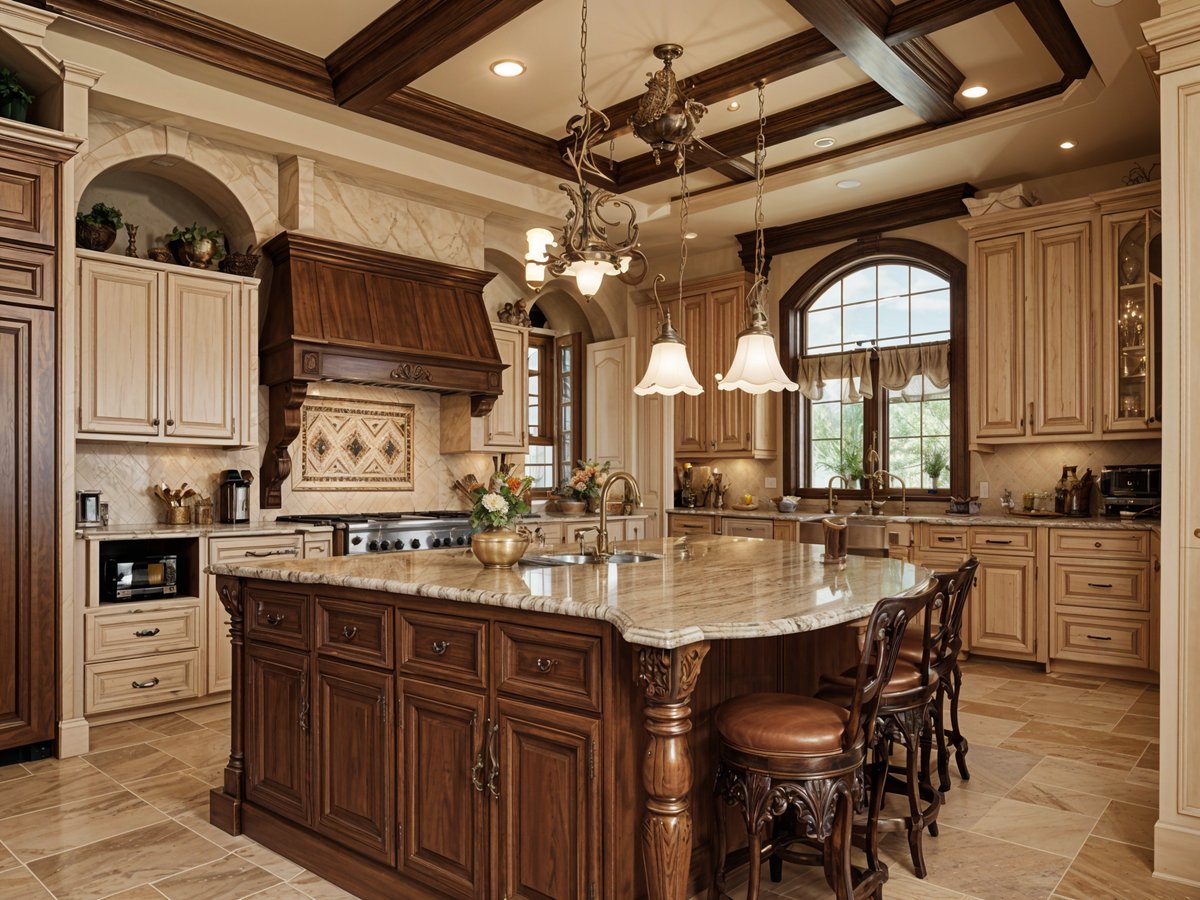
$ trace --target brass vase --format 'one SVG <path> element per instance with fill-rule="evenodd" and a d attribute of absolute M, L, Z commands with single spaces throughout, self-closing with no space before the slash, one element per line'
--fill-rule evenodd
<path fill-rule="evenodd" d="M 522 557 L 530 542 L 529 535 L 505 528 L 479 532 L 472 536 L 471 545 L 472 552 L 485 568 L 511 568 Z"/>

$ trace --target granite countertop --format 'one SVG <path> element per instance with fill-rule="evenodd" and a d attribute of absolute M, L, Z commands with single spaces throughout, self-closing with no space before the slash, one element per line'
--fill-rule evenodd
<path fill-rule="evenodd" d="M 944 514 L 922 515 L 845 515 L 848 519 L 864 522 L 950 525 L 955 526 L 998 526 L 1019 527 L 1042 526 L 1058 528 L 1132 530 L 1156 530 L 1160 524 L 1158 519 L 1125 520 L 1095 516 L 1085 518 L 1059 517 L 1039 517 L 1033 518 L 1011 515 L 958 515 Z M 690 515 L 769 519 L 787 521 L 814 522 L 829 517 L 826 513 L 801 510 L 789 514 L 766 508 L 752 511 L 703 508 L 673 508 L 666 511 L 671 515 Z"/>
<path fill-rule="evenodd" d="M 272 535 L 296 533 L 328 533 L 332 530 L 329 526 L 290 522 L 277 522 L 273 520 L 262 520 L 257 522 L 236 524 L 226 523 L 175 525 L 155 523 L 123 524 L 89 528 L 76 528 L 76 539 L 96 541 L 119 539 L 147 539 L 181 537 L 211 537 Z"/>
<path fill-rule="evenodd" d="M 416 554 L 375 554 L 250 564 L 213 564 L 209 573 L 308 584 L 324 584 L 602 620 L 611 623 L 631 643 L 669 649 L 702 640 L 746 638 L 810 631 L 866 617 L 880 598 L 921 588 L 930 574 L 924 568 L 896 560 L 851 556 L 844 567 L 825 566 L 816 545 L 714 536 L 644 540 L 623 548 L 663 555 L 663 559 L 627 565 L 517 566 L 510 570 L 484 570 L 468 549 Z"/>

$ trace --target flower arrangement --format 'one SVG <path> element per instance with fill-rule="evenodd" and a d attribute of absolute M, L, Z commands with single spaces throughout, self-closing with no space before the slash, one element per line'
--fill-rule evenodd
<path fill-rule="evenodd" d="M 471 492 L 473 507 L 469 522 L 473 532 L 496 529 L 512 528 L 522 516 L 530 512 L 530 506 L 526 498 L 533 482 L 532 476 L 518 476 L 508 473 L 498 472 L 493 474 L 486 485 L 482 485 Z"/>
<path fill-rule="evenodd" d="M 610 463 L 606 461 L 603 465 L 590 460 L 586 462 L 581 460 L 573 471 L 571 479 L 560 488 L 559 495 L 567 499 L 581 501 L 599 498 L 602 487 L 607 479 L 610 469 Z"/>

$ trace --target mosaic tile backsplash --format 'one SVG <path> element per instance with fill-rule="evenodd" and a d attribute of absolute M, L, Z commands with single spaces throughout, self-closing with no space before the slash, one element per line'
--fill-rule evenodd
<path fill-rule="evenodd" d="M 412 404 L 389 401 L 370 401 L 339 398 L 306 399 L 301 414 L 299 480 L 293 479 L 293 491 L 317 491 L 337 489 L 354 491 L 413 490 L 413 455 L 414 408 Z"/>
<path fill-rule="evenodd" d="M 321 384 L 312 386 L 308 397 L 411 404 L 413 408 L 412 490 L 357 490 L 349 497 L 344 489 L 295 491 L 291 479 L 283 484 L 283 509 L 260 511 L 257 486 L 251 490 L 251 519 L 272 519 L 279 514 L 304 514 L 361 511 L 372 512 L 459 508 L 463 505 L 451 486 L 454 479 L 471 472 L 482 479 L 490 462 L 486 456 L 468 454 L 442 455 L 440 451 L 440 398 L 434 394 L 361 386 Z M 119 442 L 77 442 L 76 489 L 102 490 L 109 505 L 110 523 L 123 525 L 158 522 L 163 518 L 162 503 L 150 493 L 150 485 L 164 480 L 174 488 L 185 482 L 207 495 L 213 493 L 222 469 L 249 469 L 257 474 L 266 437 L 266 390 L 260 392 L 260 447 L 242 450 L 198 447 L 180 447 Z M 301 444 L 299 440 L 292 444 L 293 478 L 299 478 Z"/>

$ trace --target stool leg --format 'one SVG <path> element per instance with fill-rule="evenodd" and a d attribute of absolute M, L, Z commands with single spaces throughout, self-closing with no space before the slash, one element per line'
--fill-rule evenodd
<path fill-rule="evenodd" d="M 868 778 L 868 804 L 867 826 L 865 838 L 865 848 L 868 872 L 873 873 L 880 869 L 879 838 L 878 824 L 884 799 L 889 762 L 885 750 L 885 745 L 881 743 L 876 746 L 874 753 L 874 761 L 866 763 Z"/>
<path fill-rule="evenodd" d="M 937 722 L 935 704 L 931 701 L 927 707 L 922 723 L 921 741 L 923 754 L 919 786 L 922 793 L 926 793 L 935 799 L 938 807 L 942 801 L 942 795 L 940 791 L 935 791 L 932 785 L 932 775 L 930 766 L 929 751 L 932 744 L 933 736 L 937 729 Z M 938 836 L 938 825 L 935 816 L 927 825 L 928 833 L 934 837 Z"/>
<path fill-rule="evenodd" d="M 950 697 L 952 733 L 950 738 L 956 749 L 956 758 L 961 778 L 965 781 L 970 779 L 965 757 L 969 749 L 967 741 L 961 731 L 958 715 L 958 708 L 962 679 L 961 669 L 956 663 L 953 669 L 953 684 Z"/>
<path fill-rule="evenodd" d="M 944 794 L 950 790 L 951 786 L 949 767 L 949 756 L 946 731 L 944 722 L 946 685 L 944 680 L 940 680 L 933 704 L 934 734 L 937 741 L 938 774 L 939 778 L 939 790 Z"/>
<path fill-rule="evenodd" d="M 726 884 L 726 858 L 728 851 L 726 825 L 726 803 L 719 790 L 714 797 L 716 836 L 715 865 L 713 880 L 710 887 L 709 900 L 721 900 L 725 896 Z"/>
<path fill-rule="evenodd" d="M 853 801 L 848 782 L 838 798 L 829 851 L 833 859 L 834 889 L 837 900 L 854 900 L 853 875 L 851 865 L 851 855 L 853 820 Z"/>
<path fill-rule="evenodd" d="M 750 833 L 748 846 L 749 854 L 749 876 L 746 900 L 758 900 L 760 893 L 761 871 L 761 832 L 756 830 Z"/>
<path fill-rule="evenodd" d="M 904 715 L 893 717 L 899 727 L 906 750 L 906 785 L 909 804 L 909 820 L 907 824 L 908 842 L 916 876 L 924 879 L 927 873 L 923 858 L 921 840 L 924 829 L 919 788 L 918 739 L 919 724 L 915 716 Z"/>

